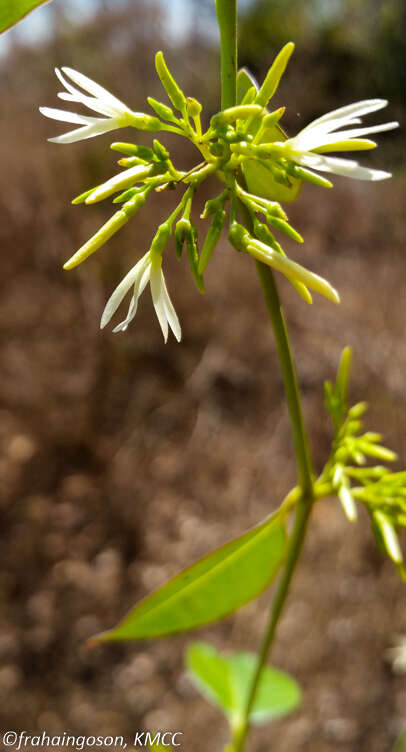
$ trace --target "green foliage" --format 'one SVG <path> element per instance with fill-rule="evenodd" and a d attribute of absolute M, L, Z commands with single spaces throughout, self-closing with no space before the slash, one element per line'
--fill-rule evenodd
<path fill-rule="evenodd" d="M 234 733 L 238 732 L 243 722 L 249 694 L 257 665 L 257 656 L 246 653 L 240 653 L 224 656 L 218 653 L 211 645 L 203 643 L 195 643 L 188 648 L 186 661 L 188 670 L 194 682 L 205 698 L 218 707 L 227 718 Z M 256 696 L 249 718 L 251 724 L 263 724 L 290 713 L 301 704 L 301 691 L 296 681 L 286 673 L 267 665 L 262 673 Z"/>
<path fill-rule="evenodd" d="M 0 7 L 0 33 L 8 29 L 17 23 L 33 10 L 37 7 L 50 0 L 1 0 Z"/>
<path fill-rule="evenodd" d="M 95 637 L 92 641 L 120 641 L 153 638 L 189 630 L 220 619 L 239 608 L 262 592 L 274 578 L 284 558 L 286 546 L 286 536 L 283 514 L 275 514 L 271 518 L 243 535 L 224 545 L 182 572 L 138 604 L 116 628 Z"/>

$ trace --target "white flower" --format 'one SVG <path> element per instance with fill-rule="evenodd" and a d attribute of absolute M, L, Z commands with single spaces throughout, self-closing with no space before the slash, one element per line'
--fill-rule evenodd
<path fill-rule="evenodd" d="M 150 281 L 151 293 L 154 306 L 166 343 L 168 336 L 168 324 L 172 330 L 178 342 L 181 338 L 181 330 L 179 321 L 167 290 L 162 269 L 162 256 L 158 254 L 153 254 L 149 251 L 126 275 L 108 300 L 102 315 L 100 327 L 104 328 L 114 314 L 130 288 L 134 287 L 132 296 L 127 316 L 124 321 L 114 328 L 113 332 L 125 331 L 136 314 L 139 299 L 148 282 Z"/>
<path fill-rule="evenodd" d="M 361 101 L 335 110 L 317 119 L 300 131 L 298 135 L 278 144 L 282 156 L 286 156 L 304 167 L 363 180 L 379 180 L 391 177 L 391 173 L 360 166 L 357 161 L 353 160 L 323 156 L 323 152 L 349 151 L 369 149 L 376 147 L 375 142 L 362 138 L 366 135 L 392 129 L 398 127 L 399 123 L 393 122 L 367 127 L 345 129 L 346 127 L 361 124 L 361 116 L 381 109 L 389 103 L 385 100 L 379 99 Z"/>
<path fill-rule="evenodd" d="M 44 107 L 39 108 L 43 115 L 52 119 L 80 125 L 81 127 L 54 138 L 49 138 L 51 142 L 66 144 L 85 139 L 128 125 L 131 114 L 131 110 L 122 102 L 101 86 L 79 72 L 67 67 L 62 67 L 63 74 L 81 88 L 76 88 L 63 75 L 59 69 L 55 69 L 56 75 L 68 91 L 57 94 L 61 99 L 71 102 L 77 102 L 83 104 L 88 108 L 105 116 L 101 118 L 75 114 L 68 111 Z"/>

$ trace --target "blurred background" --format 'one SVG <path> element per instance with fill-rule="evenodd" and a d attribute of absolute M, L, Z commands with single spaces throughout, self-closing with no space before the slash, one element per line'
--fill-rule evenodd
<path fill-rule="evenodd" d="M 65 147 L 45 141 L 70 127 L 41 118 L 38 105 L 57 106 L 54 66 L 67 65 L 86 73 L 136 109 L 144 109 L 146 95 L 163 98 L 153 63 L 155 50 L 164 48 L 168 63 L 186 92 L 202 100 L 207 118 L 219 108 L 217 31 L 211 1 L 176 0 L 167 8 L 160 1 L 53 0 L 3 37 L 0 64 L 2 115 L 0 122 L 2 288 L 0 298 L 0 473 L 1 535 L 0 716 L 2 729 L 133 736 L 137 729 L 183 730 L 185 751 L 222 750 L 228 732 L 218 713 L 199 698 L 183 671 L 183 647 L 194 639 L 208 639 L 221 649 L 257 649 L 271 593 L 219 624 L 183 638 L 85 650 L 87 637 L 114 624 L 135 602 L 198 557 L 267 516 L 296 481 L 292 445 L 273 340 L 252 262 L 235 254 L 224 239 L 208 271 L 205 297 L 196 292 L 187 267 L 170 252 L 165 262 L 168 286 L 182 325 L 183 341 L 164 344 L 148 294 L 143 296 L 135 322 L 125 335 L 99 330 L 99 317 L 112 289 L 149 244 L 158 218 L 166 216 L 172 197 L 155 196 L 141 214 L 84 265 L 67 274 L 61 264 L 110 216 L 111 206 L 70 206 L 71 198 L 115 173 L 115 154 L 108 149 L 115 134 Z M 406 5 L 398 0 L 256 0 L 241 2 L 240 60 L 261 79 L 281 46 L 293 38 L 297 47 L 275 102 L 288 106 L 284 124 L 291 135 L 324 111 L 368 97 L 389 98 L 387 114 L 369 122 L 399 119 L 402 128 L 379 137 L 380 148 L 362 161 L 394 172 L 394 179 L 375 185 L 336 178 L 334 193 L 306 185 L 299 200 L 289 208 L 289 218 L 306 239 L 302 248 L 286 245 L 294 258 L 327 278 L 341 292 L 340 308 L 318 297 L 310 308 L 279 279 L 293 341 L 316 469 L 325 462 L 331 434 L 323 403 L 323 380 L 333 377 L 341 349 L 348 343 L 355 351 L 351 399 L 371 402 L 366 426 L 384 433 L 387 445 L 399 451 L 399 468 L 406 465 L 405 213 Z M 250 748 L 258 752 L 334 752 L 389 752 L 406 716 L 406 677 L 396 676 L 385 654 L 395 634 L 406 631 L 406 590 L 393 566 L 378 553 L 365 514 L 351 526 L 333 498 L 317 506 L 302 560 L 280 628 L 272 663 L 295 674 L 304 689 L 304 707 L 292 717 L 254 732 Z M 186 168 L 195 164 L 195 154 L 170 137 L 175 163 Z"/>

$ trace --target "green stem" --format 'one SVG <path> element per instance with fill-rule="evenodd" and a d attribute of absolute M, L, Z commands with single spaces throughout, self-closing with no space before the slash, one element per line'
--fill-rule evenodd
<path fill-rule="evenodd" d="M 268 621 L 263 637 L 256 672 L 251 686 L 242 724 L 233 741 L 233 752 L 243 752 L 249 728 L 249 719 L 263 670 L 266 665 L 279 621 L 289 590 L 293 574 L 301 552 L 311 511 L 315 496 L 312 470 L 306 432 L 303 419 L 296 374 L 290 346 L 287 328 L 272 270 L 260 262 L 256 262 L 257 268 L 271 320 L 282 370 L 286 396 L 292 426 L 299 476 L 300 498 L 296 506 L 295 521 L 289 541 L 286 559 L 275 596 L 272 603 Z"/>
<path fill-rule="evenodd" d="M 259 655 L 257 669 L 252 683 L 243 721 L 234 741 L 233 752 L 243 752 L 249 729 L 249 717 L 252 709 L 263 670 L 268 660 L 270 650 L 281 614 L 288 594 L 292 578 L 302 547 L 312 506 L 308 499 L 303 499 L 297 504 L 294 527 L 289 542 L 289 546 L 286 561 L 272 605 L 267 625 L 265 630 Z"/>
<path fill-rule="evenodd" d="M 250 690 L 243 721 L 238 733 L 234 738 L 230 752 L 243 752 L 249 728 L 249 716 L 254 703 L 262 672 L 266 664 L 276 630 L 289 590 L 292 577 L 301 551 L 314 498 L 313 476 L 308 443 L 302 413 L 296 374 L 286 325 L 282 310 L 276 285 L 271 269 L 260 262 L 256 262 L 259 276 L 274 332 L 284 381 L 286 396 L 292 427 L 299 477 L 300 499 L 297 503 L 294 527 L 289 541 L 285 564 L 272 605 L 267 626 L 264 634 L 256 671 Z M 225 109 L 234 106 L 236 101 L 237 51 L 237 0 L 216 0 L 217 15 L 220 32 L 221 56 L 221 108 Z"/>
<path fill-rule="evenodd" d="M 221 59 L 221 109 L 226 109 L 235 106 L 236 102 L 237 88 L 236 82 L 237 72 L 237 0 L 216 0 L 217 17 L 220 33 Z"/>
<path fill-rule="evenodd" d="M 305 496 L 313 496 L 313 477 L 308 442 L 302 412 L 297 380 L 286 323 L 283 313 L 277 288 L 272 270 L 262 262 L 256 262 L 257 269 L 273 328 L 280 362 L 292 427 L 294 443 L 299 475 L 299 483 Z"/>

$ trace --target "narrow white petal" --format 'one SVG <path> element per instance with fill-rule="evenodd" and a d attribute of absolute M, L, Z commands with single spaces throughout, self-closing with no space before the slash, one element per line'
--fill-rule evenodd
<path fill-rule="evenodd" d="M 359 138 L 369 134 L 387 131 L 398 127 L 399 123 L 394 121 L 389 123 L 363 128 L 358 128 L 339 131 L 336 131 L 318 139 L 316 143 L 310 147 L 306 145 L 305 149 L 308 150 L 335 143 L 353 138 Z"/>
<path fill-rule="evenodd" d="M 125 104 L 115 97 L 107 90 L 83 74 L 69 67 L 63 67 L 62 70 L 71 80 L 83 89 L 102 101 L 106 101 L 115 107 L 118 111 L 129 110 Z"/>
<path fill-rule="evenodd" d="M 165 343 L 167 342 L 168 334 L 168 322 L 164 303 L 163 290 L 163 273 L 160 265 L 156 261 L 151 264 L 150 283 L 151 293 L 154 306 L 163 335 Z"/>
<path fill-rule="evenodd" d="M 104 328 L 110 320 L 123 300 L 125 296 L 132 286 L 137 284 L 144 273 L 150 262 L 149 259 L 149 254 L 146 254 L 127 274 L 116 288 L 107 302 L 101 318 L 100 328 Z M 139 293 L 138 293 L 137 298 L 138 301 Z"/>
<path fill-rule="evenodd" d="M 113 333 L 126 330 L 136 314 L 138 306 L 138 301 L 149 279 L 150 271 L 150 265 L 148 265 L 142 274 L 138 276 L 134 286 L 134 291 L 130 303 L 126 319 L 113 329 Z"/>
<path fill-rule="evenodd" d="M 366 114 L 379 110 L 387 106 L 388 101 L 383 99 L 373 99 L 369 100 L 363 100 L 334 110 L 318 118 L 303 130 L 307 130 L 316 126 L 327 123 L 332 120 L 338 120 L 348 122 L 348 120 L 354 116 L 357 117 L 361 117 Z"/>
<path fill-rule="evenodd" d="M 95 119 L 96 122 L 91 125 L 86 126 L 82 128 L 76 129 L 60 136 L 48 139 L 50 142 L 66 144 L 68 143 L 72 143 L 94 137 L 110 131 L 118 127 L 117 123 L 113 119 L 109 120 L 103 119 Z"/>
<path fill-rule="evenodd" d="M 327 172 L 356 179 L 376 181 L 391 177 L 391 173 L 360 166 L 358 162 L 351 160 L 325 156 L 312 153 L 306 153 L 298 156 L 299 163 L 316 170 Z"/>
<path fill-rule="evenodd" d="M 162 274 L 163 284 L 163 297 L 166 314 L 169 325 L 170 326 L 175 337 L 178 342 L 181 340 L 181 329 L 179 320 L 171 300 L 167 289 L 165 280 Z"/>
<path fill-rule="evenodd" d="M 300 131 L 294 139 L 289 139 L 290 141 L 299 139 L 301 148 L 308 148 L 307 143 L 308 138 L 312 140 L 327 134 L 334 130 L 335 128 L 343 126 L 357 125 L 362 123 L 361 118 L 355 118 L 348 120 L 344 120 L 340 118 L 335 118 L 318 125 L 311 123 Z M 301 146 L 303 141 L 303 147 Z"/>
<path fill-rule="evenodd" d="M 60 92 L 57 96 L 65 101 L 79 103 L 83 104 L 90 109 L 107 117 L 117 116 L 116 109 L 105 102 L 101 103 L 99 99 L 82 94 L 79 93 L 76 95 L 65 92 Z"/>
<path fill-rule="evenodd" d="M 56 68 L 54 69 L 59 80 L 67 90 L 69 92 L 74 96 L 78 96 L 81 92 L 80 92 L 74 87 L 73 87 L 71 83 L 65 79 L 60 69 Z"/>
<path fill-rule="evenodd" d="M 83 125 L 87 125 L 91 124 L 95 121 L 99 121 L 100 119 L 91 118 L 67 111 L 53 108 L 45 107 L 40 107 L 39 109 L 41 113 L 46 117 L 59 121 Z"/>

